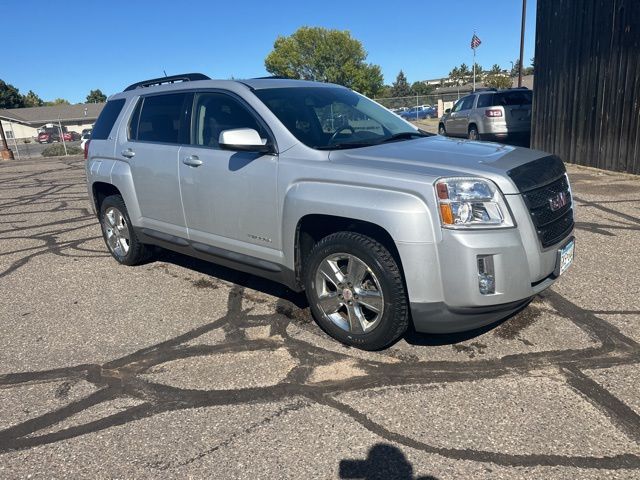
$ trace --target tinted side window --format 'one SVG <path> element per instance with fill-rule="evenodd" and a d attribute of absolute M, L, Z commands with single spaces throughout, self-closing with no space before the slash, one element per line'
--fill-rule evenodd
<path fill-rule="evenodd" d="M 532 105 L 532 91 L 514 90 L 512 91 L 502 92 L 495 94 L 495 105 L 500 105 L 504 106 L 511 105 Z"/>
<path fill-rule="evenodd" d="M 221 132 L 225 130 L 243 128 L 255 129 L 263 139 L 267 137 L 265 130 L 252 113 L 239 101 L 228 95 L 220 93 L 202 93 L 197 96 L 194 111 L 194 132 L 192 143 L 196 145 L 219 148 L 218 140 Z"/>
<path fill-rule="evenodd" d="M 137 131 L 137 140 L 173 144 L 183 143 L 186 131 L 181 132 L 181 128 L 184 124 L 183 121 L 187 112 L 187 100 L 188 94 L 184 93 L 177 93 L 175 94 L 158 95 L 145 97 L 142 106 Z"/>
<path fill-rule="evenodd" d="M 477 108 L 488 107 L 493 105 L 492 100 L 493 102 L 493 94 L 481 94 L 478 99 L 477 106 Z"/>
<path fill-rule="evenodd" d="M 452 109 L 452 112 L 456 112 L 460 111 L 465 100 L 465 98 L 462 98 L 455 103 Z"/>
<path fill-rule="evenodd" d="M 476 97 L 472 95 L 467 97 L 463 100 L 460 110 L 467 110 L 472 108 L 475 98 Z"/>
<path fill-rule="evenodd" d="M 120 99 L 107 102 L 96 122 L 93 128 L 92 139 L 99 140 L 107 139 L 125 103 L 125 99 Z"/>

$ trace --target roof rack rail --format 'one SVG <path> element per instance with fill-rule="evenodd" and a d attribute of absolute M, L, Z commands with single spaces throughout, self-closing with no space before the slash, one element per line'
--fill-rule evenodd
<path fill-rule="evenodd" d="M 275 75 L 274 76 L 270 76 L 256 77 L 252 78 L 253 80 L 268 79 L 286 79 L 288 80 L 292 78 L 290 78 L 285 76 L 281 76 Z"/>
<path fill-rule="evenodd" d="M 199 73 L 185 73 L 187 74 L 182 74 L 162 77 L 138 82 L 128 86 L 124 91 L 129 91 L 141 88 L 168 83 L 174 83 L 180 81 L 184 82 L 189 81 L 206 80 L 210 80 L 209 76 Z"/>

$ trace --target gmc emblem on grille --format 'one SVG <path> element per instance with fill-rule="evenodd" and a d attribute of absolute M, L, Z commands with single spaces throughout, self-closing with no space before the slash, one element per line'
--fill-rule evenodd
<path fill-rule="evenodd" d="M 549 199 L 550 210 L 554 212 L 560 209 L 567 205 L 568 201 L 566 192 L 561 192 Z"/>

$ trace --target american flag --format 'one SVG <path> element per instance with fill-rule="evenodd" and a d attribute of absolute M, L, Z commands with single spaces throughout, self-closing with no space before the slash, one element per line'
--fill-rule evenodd
<path fill-rule="evenodd" d="M 471 40 L 471 48 L 474 49 L 475 49 L 482 43 L 479 37 L 474 33 L 474 34 Z"/>

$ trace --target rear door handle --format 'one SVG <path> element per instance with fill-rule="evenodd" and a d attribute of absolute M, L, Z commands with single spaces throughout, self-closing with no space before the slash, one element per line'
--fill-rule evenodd
<path fill-rule="evenodd" d="M 186 165 L 194 167 L 197 167 L 203 164 L 203 161 L 198 158 L 199 157 L 195 155 L 191 155 L 186 157 L 181 161 Z"/>
<path fill-rule="evenodd" d="M 135 152 L 130 148 L 127 148 L 121 152 L 121 155 L 127 158 L 131 158 L 135 156 Z"/>

